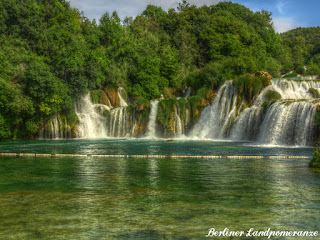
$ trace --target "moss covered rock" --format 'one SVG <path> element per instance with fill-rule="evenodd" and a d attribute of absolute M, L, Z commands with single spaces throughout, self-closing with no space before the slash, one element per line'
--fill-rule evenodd
<path fill-rule="evenodd" d="M 315 98 L 320 98 L 320 94 L 318 90 L 314 88 L 310 88 L 309 91 L 312 95 L 314 99 Z"/>
<path fill-rule="evenodd" d="M 258 96 L 263 89 L 271 84 L 271 83 L 270 79 L 266 76 L 259 76 L 245 75 L 240 77 L 233 80 L 233 84 L 234 86 L 237 90 L 238 94 L 243 96 L 243 100 L 248 101 L 249 105 L 253 102 L 254 98 Z"/>
<path fill-rule="evenodd" d="M 254 75 L 254 76 L 261 77 L 267 77 L 269 81 L 270 80 L 273 78 L 268 72 L 261 71 L 257 71 Z"/>
<path fill-rule="evenodd" d="M 93 103 L 96 104 L 103 104 L 109 107 L 113 107 L 112 106 L 111 102 L 106 92 L 105 91 L 105 90 L 100 89 L 98 90 L 94 90 L 90 92 L 92 99 Z"/>
<path fill-rule="evenodd" d="M 104 88 L 104 92 L 106 93 L 107 97 L 108 98 L 110 102 L 113 107 L 119 107 L 120 105 L 120 101 L 118 93 L 118 89 L 114 87 L 115 88 L 109 87 L 108 88 Z"/>
<path fill-rule="evenodd" d="M 265 97 L 267 101 L 272 101 L 281 99 L 281 94 L 276 91 L 272 90 L 268 90 L 265 94 Z"/>

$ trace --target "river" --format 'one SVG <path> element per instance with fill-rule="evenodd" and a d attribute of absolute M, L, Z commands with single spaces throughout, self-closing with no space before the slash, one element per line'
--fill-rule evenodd
<path fill-rule="evenodd" d="M 261 231 L 270 228 L 274 230 L 317 231 L 320 225 L 320 171 L 308 168 L 309 159 L 250 159 L 160 158 L 127 158 L 57 157 L 46 158 L 36 157 L 8 157 L 0 156 L 0 239 L 206 239 L 210 227 L 219 230 L 227 228 L 236 231 L 246 231 L 252 228 Z M 313 148 L 278 147 L 262 146 L 249 142 L 189 141 L 175 141 L 135 139 L 107 139 L 103 140 L 47 140 L 25 141 L 0 141 L 0 152 L 31 153 L 48 153 L 130 155 L 136 154 L 165 155 L 213 155 L 226 156 L 231 155 L 296 156 L 312 156 Z"/>

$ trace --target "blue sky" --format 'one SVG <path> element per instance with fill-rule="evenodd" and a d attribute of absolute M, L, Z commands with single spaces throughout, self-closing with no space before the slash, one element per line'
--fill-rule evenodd
<path fill-rule="evenodd" d="M 254 11 L 259 11 L 263 9 L 272 12 L 272 17 L 274 21 L 275 30 L 278 32 L 283 32 L 298 27 L 303 27 L 320 26 L 320 15 L 319 11 L 320 7 L 320 0 L 244 0 L 232 0 L 232 2 L 238 3 L 244 5 Z M 178 0 L 69 0 L 72 7 L 78 8 L 81 11 L 83 11 L 85 16 L 91 19 L 95 18 L 97 20 L 106 12 L 112 13 L 115 9 L 122 20 L 126 16 L 132 16 L 134 17 L 140 14 L 145 8 L 147 4 L 151 4 L 161 6 L 165 11 L 169 8 L 175 8 L 180 1 Z M 221 0 L 186 0 L 190 3 L 198 6 L 205 5 L 210 6 L 218 3 Z"/>

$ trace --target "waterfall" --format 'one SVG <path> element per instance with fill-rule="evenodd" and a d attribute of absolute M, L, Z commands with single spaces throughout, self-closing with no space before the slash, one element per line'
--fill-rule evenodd
<path fill-rule="evenodd" d="M 207 139 L 205 138 L 216 139 L 248 140 L 266 144 L 289 145 L 300 145 L 304 146 L 312 143 L 317 102 L 312 102 L 313 95 L 309 91 L 310 88 L 320 90 L 320 82 L 316 81 L 295 81 L 284 79 L 273 79 L 271 85 L 262 90 L 251 106 L 242 110 L 243 102 L 238 104 L 236 91 L 234 88 L 231 81 L 227 81 L 219 90 L 218 93 L 211 106 L 204 109 L 198 122 L 194 127 L 190 135 L 194 138 Z M 269 90 L 273 90 L 280 93 L 282 99 L 272 104 L 264 105 L 265 97 L 265 93 Z"/>
<path fill-rule="evenodd" d="M 316 106 L 311 104 L 308 102 L 277 102 L 270 107 L 266 115 L 262 124 L 260 133 L 258 141 L 262 143 L 275 144 L 306 145 L 310 144 L 312 141 L 312 133 L 314 129 L 314 123 L 316 111 Z"/>
<path fill-rule="evenodd" d="M 128 137 L 133 136 L 134 130 L 135 129 L 131 129 L 129 125 L 128 126 L 129 118 L 129 117 L 127 113 L 127 107 L 120 107 L 112 110 L 111 111 L 111 117 L 109 123 L 109 130 L 110 128 L 109 135 L 111 137 Z M 133 123 L 133 128 L 136 127 L 134 125 Z"/>
<path fill-rule="evenodd" d="M 205 138 L 220 139 L 226 137 L 230 126 L 233 122 L 236 116 L 237 94 L 236 89 L 232 86 L 232 81 L 228 81 L 219 89 L 218 93 L 211 106 L 206 107 L 202 113 L 198 123 L 196 124 L 191 132 L 191 136 L 196 138 L 207 139 Z"/>
<path fill-rule="evenodd" d="M 111 109 L 107 106 L 102 104 L 93 104 L 91 97 L 89 93 L 79 101 L 76 105 L 76 113 L 78 116 L 80 123 L 78 127 L 77 137 L 82 138 L 95 138 L 118 137 L 128 137 L 133 136 L 136 123 L 135 122 L 134 115 L 128 115 L 128 111 L 127 104 L 122 96 L 124 90 L 122 88 L 118 88 L 118 94 L 121 107 Z M 133 123 L 132 126 L 128 123 Z"/>
<path fill-rule="evenodd" d="M 310 87 L 315 89 L 320 90 L 320 82 L 318 81 L 296 81 L 284 79 L 274 79 L 272 80 L 272 84 L 273 90 L 274 90 L 280 93 L 282 97 L 282 99 L 309 99 L 313 98 L 312 94 L 309 91 Z"/>
<path fill-rule="evenodd" d="M 184 98 L 186 99 L 190 97 L 192 89 L 191 87 L 188 87 L 186 94 Z"/>
<path fill-rule="evenodd" d="M 315 128 L 314 124 L 317 107 L 320 103 L 313 98 L 317 95 L 310 88 L 320 91 L 320 81 L 304 80 L 273 79 L 270 86 L 264 88 L 249 107 L 245 101 L 239 102 L 243 97 L 239 96 L 231 80 L 226 82 L 220 87 L 211 105 L 203 110 L 198 121 L 189 132 L 188 137 L 198 139 L 222 139 L 246 141 L 253 141 L 264 144 L 283 145 L 307 145 L 312 144 Z M 119 107 L 111 109 L 107 106 L 102 104 L 94 104 L 89 93 L 76 104 L 75 109 L 79 122 L 77 129 L 77 137 L 82 138 L 131 137 L 141 133 L 144 128 L 145 120 L 141 121 L 140 113 L 126 103 L 124 89 L 118 87 Z M 170 136 L 183 137 L 193 122 L 192 117 L 194 113 L 181 101 L 188 102 L 182 98 L 174 104 L 173 111 L 170 115 Z M 39 135 L 44 138 L 71 138 L 73 132 L 64 116 L 56 115 L 44 124 Z M 153 100 L 150 105 L 150 112 L 145 134 L 146 138 L 156 138 L 157 118 L 159 100 Z M 280 100 L 271 102 L 267 101 L 266 94 L 268 90 L 277 91 L 281 96 Z M 189 87 L 186 96 L 192 91 Z"/>
<path fill-rule="evenodd" d="M 263 119 L 263 109 L 262 105 L 255 105 L 253 106 L 245 109 L 240 115 L 232 127 L 230 131 L 230 139 L 235 140 L 256 140 L 258 136 L 261 123 Z"/>
<path fill-rule="evenodd" d="M 79 124 L 77 133 L 77 137 L 82 138 L 107 138 L 107 126 L 105 117 L 98 111 L 109 110 L 107 106 L 100 104 L 93 104 L 91 97 L 89 92 L 85 97 L 81 98 L 79 102 L 76 104 L 75 111 L 79 119 Z"/>
<path fill-rule="evenodd" d="M 39 133 L 40 138 L 45 139 L 54 139 L 71 138 L 71 129 L 68 125 L 66 117 L 62 117 L 59 115 L 54 115 L 43 127 L 40 131 L 40 135 Z"/>
<path fill-rule="evenodd" d="M 118 90 L 118 94 L 120 103 L 120 107 L 124 107 L 128 106 L 127 102 L 123 99 L 122 94 L 124 90 L 122 87 L 119 87 Z"/>
<path fill-rule="evenodd" d="M 148 125 L 147 126 L 147 130 L 146 137 L 151 138 L 156 138 L 156 123 L 158 108 L 159 101 L 155 100 L 156 101 L 151 101 L 151 106 Z"/>
<path fill-rule="evenodd" d="M 175 114 L 174 131 L 174 135 L 177 137 L 182 136 L 183 133 L 184 135 L 184 130 L 182 126 L 182 122 L 180 116 L 180 105 L 179 108 L 175 108 Z"/>

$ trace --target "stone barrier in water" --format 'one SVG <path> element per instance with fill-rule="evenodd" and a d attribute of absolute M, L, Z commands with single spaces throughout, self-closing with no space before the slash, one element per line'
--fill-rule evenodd
<path fill-rule="evenodd" d="M 0 153 L 0 156 L 26 157 L 81 157 L 104 158 L 170 158 L 174 159 L 181 158 L 193 158 L 216 159 L 224 159 L 222 158 L 231 159 L 287 159 L 285 158 L 292 159 L 309 159 L 312 157 L 310 156 L 208 156 L 202 155 L 204 156 L 198 155 L 193 156 L 191 155 L 96 155 L 74 154 L 49 154 L 29 153 Z"/>

